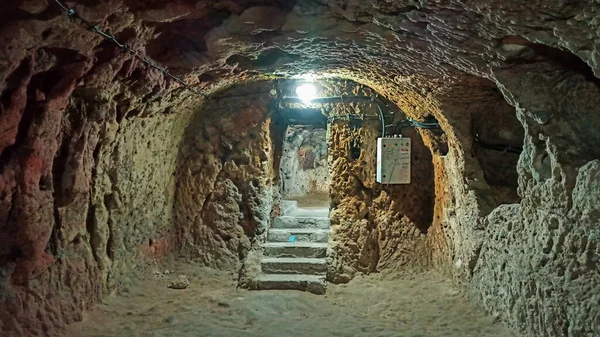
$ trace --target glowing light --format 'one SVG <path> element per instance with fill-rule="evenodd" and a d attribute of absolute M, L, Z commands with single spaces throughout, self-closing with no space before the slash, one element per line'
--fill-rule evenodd
<path fill-rule="evenodd" d="M 316 88 L 313 84 L 307 83 L 301 85 L 296 88 L 296 93 L 301 100 L 305 103 L 310 103 L 317 95 L 317 90 Z"/>
<path fill-rule="evenodd" d="M 306 74 L 299 75 L 298 78 L 303 80 L 307 82 L 312 82 L 316 80 L 317 78 L 317 76 L 315 74 L 311 73 L 304 73 Z"/>

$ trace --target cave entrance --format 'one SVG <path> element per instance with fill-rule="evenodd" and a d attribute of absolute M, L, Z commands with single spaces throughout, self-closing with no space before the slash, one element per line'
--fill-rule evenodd
<path fill-rule="evenodd" d="M 329 198 L 328 193 L 329 183 L 327 132 L 326 126 L 318 125 L 288 125 L 283 138 L 282 151 L 280 166 L 280 184 L 282 199 L 297 201 L 299 207 L 316 208 L 329 208 Z"/>

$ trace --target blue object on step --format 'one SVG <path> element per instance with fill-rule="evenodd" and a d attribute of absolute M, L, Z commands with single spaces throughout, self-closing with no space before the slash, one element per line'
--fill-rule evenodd
<path fill-rule="evenodd" d="M 295 242 L 296 241 L 296 237 L 293 235 L 289 237 L 289 242 Z"/>

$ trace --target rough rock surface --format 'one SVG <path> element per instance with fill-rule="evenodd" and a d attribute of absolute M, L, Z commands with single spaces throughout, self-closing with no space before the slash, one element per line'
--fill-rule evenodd
<path fill-rule="evenodd" d="M 168 286 L 168 288 L 174 289 L 177 290 L 182 290 L 188 288 L 189 285 L 189 281 L 186 275 L 179 275 L 179 277 L 175 280 L 170 282 Z"/>
<path fill-rule="evenodd" d="M 265 96 L 257 96 L 244 99 L 227 98 L 206 105 L 189 124 L 181 149 L 177 177 L 175 217 L 181 252 L 205 265 L 223 269 L 238 270 L 252 246 L 253 239 L 264 233 L 269 223 L 273 202 L 273 189 L 278 189 L 278 185 L 273 183 L 273 152 L 271 140 L 271 121 Z"/>
<path fill-rule="evenodd" d="M 383 186 L 375 182 L 376 156 L 376 140 L 380 135 L 380 122 L 365 121 L 360 128 L 353 129 L 351 121 L 337 121 L 330 126 L 330 160 L 331 180 L 330 196 L 332 200 L 331 225 L 334 254 L 330 266 L 329 279 L 334 282 L 345 282 L 357 272 L 369 273 L 389 268 L 399 268 L 407 265 L 426 264 L 428 252 L 425 248 L 425 236 L 432 222 L 434 203 L 433 169 L 430 153 L 414 130 L 404 132 L 405 136 L 412 138 L 412 185 L 391 185 Z M 360 156 L 352 157 L 351 150 L 356 139 L 360 150 Z"/>
<path fill-rule="evenodd" d="M 283 144 L 283 151 L 281 159 L 279 178 L 281 182 L 281 189 L 282 197 L 289 197 L 300 196 L 313 193 L 328 193 L 329 189 L 329 173 L 327 163 L 327 130 L 325 129 L 303 126 L 291 126 L 287 128 Z"/>
<path fill-rule="evenodd" d="M 523 327 L 529 335 L 595 336 L 600 331 L 599 310 L 600 261 L 599 230 L 600 217 L 599 190 L 600 182 L 599 169 L 597 144 L 599 139 L 598 133 L 590 134 L 597 127 L 600 116 L 598 105 L 600 87 L 571 72 L 547 65 L 529 71 L 530 77 L 507 81 L 508 100 L 517 106 L 517 113 L 526 130 L 525 150 L 519 161 L 519 194 L 523 197 L 520 204 L 498 208 L 483 220 L 487 228 L 479 262 L 476 266 L 470 287 L 472 292 L 480 296 L 486 305 L 511 324 Z M 520 89 L 534 84 L 550 92 L 558 92 L 568 87 L 567 95 L 555 95 L 540 102 L 531 96 L 523 96 Z"/>
<path fill-rule="evenodd" d="M 345 229 L 343 218 L 363 221 L 357 233 L 343 232 L 349 238 L 338 261 L 348 261 L 344 275 L 386 267 L 378 261 L 422 260 L 380 245 L 391 234 L 416 240 L 391 239 L 391 246 L 421 241 L 426 262 L 451 274 L 476 300 L 527 336 L 596 336 L 600 330 L 598 203 L 598 159 L 600 155 L 600 26 L 598 1 L 451 0 L 447 1 L 379 0 L 265 1 L 165 1 L 98 0 L 65 2 L 86 19 L 210 93 L 232 83 L 312 72 L 320 76 L 349 78 L 369 86 L 413 118 L 436 117 L 446 134 L 419 131 L 432 156 L 431 180 L 435 193 L 432 222 L 424 235 L 418 215 L 398 218 L 399 214 L 410 214 L 396 197 L 412 191 L 380 190 L 369 184 L 368 158 L 350 161 L 340 145 L 333 164 L 348 172 L 348 181 L 332 182 L 341 187 L 337 200 L 356 200 L 355 207 L 333 217 Z M 204 122 L 198 112 L 214 110 L 215 99 L 208 109 L 200 108 L 201 100 L 100 37 L 68 20 L 53 1 L 2 1 L 0 11 L 0 331 L 7 336 L 55 335 L 64 324 L 80 319 L 83 310 L 134 275 L 141 261 L 166 254 L 175 242 L 185 242 L 183 250 L 210 265 L 232 268 L 240 264 L 252 236 L 268 223 L 268 200 L 278 199 L 267 182 L 272 165 L 259 163 L 268 151 L 261 148 L 271 127 L 264 115 L 251 108 L 235 110 L 226 125 Z M 174 182 L 182 177 L 177 161 L 186 126 L 209 136 L 199 160 L 189 171 L 201 172 L 191 188 L 207 208 L 186 211 L 195 216 L 178 220 Z M 479 125 L 483 140 L 524 147 L 517 164 L 518 186 L 516 196 L 513 172 L 494 180 L 496 162 L 474 143 L 473 126 Z M 333 144 L 343 144 L 356 132 L 366 139 L 375 138 L 377 125 L 355 130 L 345 122 L 334 123 L 340 136 Z M 485 119 L 495 120 L 507 130 L 485 130 Z M 515 108 L 520 125 L 513 124 L 503 99 Z M 508 152 L 502 161 L 506 171 L 516 158 Z M 238 138 L 235 132 L 263 135 L 256 139 Z M 253 179 L 240 183 L 244 177 L 259 177 L 255 187 L 246 189 Z M 197 242 L 214 242 L 204 250 L 198 249 Z M 398 257 L 380 259 L 393 250 Z M 212 220 L 199 227 L 202 218 Z"/>
<path fill-rule="evenodd" d="M 139 262 L 165 256 L 174 241 L 171 221 L 173 206 L 174 173 L 180 139 L 187 124 L 188 108 L 181 108 L 181 114 L 160 114 L 144 117 L 126 116 L 144 110 L 148 113 L 164 110 L 163 106 L 137 102 L 129 91 L 116 87 L 112 93 L 96 94 L 92 91 L 76 90 L 69 99 L 58 103 L 52 95 L 36 105 L 24 109 L 17 141 L 2 151 L 2 200 L 0 246 L 2 276 L 0 285 L 3 301 L 0 319 L 7 336 L 17 335 L 54 334 L 62 324 L 81 319 L 82 311 L 107 293 L 130 281 L 144 265 Z M 180 107 L 178 100 L 165 97 L 164 106 Z M 52 118 L 48 109 L 59 109 Z M 33 114 L 27 118 L 29 108 Z"/>

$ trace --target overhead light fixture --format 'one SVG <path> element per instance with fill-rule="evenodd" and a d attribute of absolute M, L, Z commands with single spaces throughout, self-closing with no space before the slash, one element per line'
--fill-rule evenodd
<path fill-rule="evenodd" d="M 317 95 L 317 91 L 316 87 L 312 84 L 308 83 L 306 83 L 299 85 L 296 89 L 296 93 L 299 98 L 305 103 L 309 103 L 314 99 L 315 99 Z"/>

